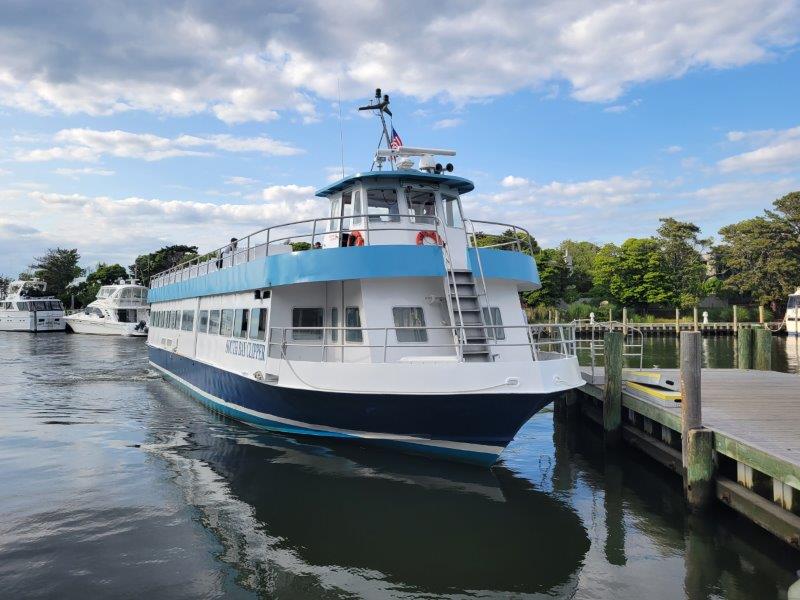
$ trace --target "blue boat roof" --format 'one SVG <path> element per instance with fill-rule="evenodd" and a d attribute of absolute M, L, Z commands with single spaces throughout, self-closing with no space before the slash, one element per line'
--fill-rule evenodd
<path fill-rule="evenodd" d="M 316 192 L 317 197 L 326 197 L 340 191 L 359 180 L 366 180 L 397 179 L 422 182 L 429 184 L 443 184 L 455 188 L 461 194 L 474 190 L 474 183 L 466 179 L 446 174 L 434 174 L 413 170 L 395 170 L 393 171 L 374 171 L 359 173 L 343 178 Z"/>

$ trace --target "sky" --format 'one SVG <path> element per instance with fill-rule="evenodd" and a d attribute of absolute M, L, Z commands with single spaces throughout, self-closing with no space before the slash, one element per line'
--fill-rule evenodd
<path fill-rule="evenodd" d="M 382 2 L 216 2 L 212 1 L 56 2 L 0 0 L 0 274 L 15 276 L 49 248 L 77 248 L 87 268 L 100 262 L 130 264 L 135 256 L 171 244 L 190 244 L 206 251 L 266 226 L 326 215 L 327 205 L 313 193 L 345 173 L 368 171 L 380 132 L 378 120 L 355 110 L 380 87 L 392 97 L 393 124 L 406 145 L 455 149 L 455 174 L 475 181 L 476 189 L 462 198 L 467 217 L 512 223 L 528 228 L 545 248 L 569 238 L 603 243 L 653 235 L 662 217 L 691 220 L 717 239 L 720 226 L 759 214 L 777 198 L 800 187 L 800 0 L 632 1 L 615 0 Z"/>

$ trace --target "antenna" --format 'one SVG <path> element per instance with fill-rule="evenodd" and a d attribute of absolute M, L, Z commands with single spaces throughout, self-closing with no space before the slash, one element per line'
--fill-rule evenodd
<path fill-rule="evenodd" d="M 358 108 L 359 111 L 377 111 L 382 124 L 382 134 L 378 144 L 378 150 L 385 137 L 387 148 L 390 148 L 391 138 L 389 135 L 384 114 L 388 114 L 391 118 L 393 116 L 391 111 L 388 107 L 390 102 L 388 94 L 382 94 L 381 87 L 375 90 L 374 104 L 371 100 L 370 104 Z M 394 164 L 394 159 L 391 157 L 392 164 Z M 375 161 L 371 164 L 374 168 Z"/>
<path fill-rule="evenodd" d="M 337 84 L 338 106 L 339 125 L 340 141 L 341 164 L 342 174 L 342 180 L 345 176 L 344 157 L 343 129 L 342 120 L 341 98 L 340 85 L 340 81 L 337 76 Z"/>

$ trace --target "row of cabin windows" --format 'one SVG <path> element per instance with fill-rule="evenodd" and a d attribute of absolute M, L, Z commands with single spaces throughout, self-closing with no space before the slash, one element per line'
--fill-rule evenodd
<path fill-rule="evenodd" d="M 38 301 L 27 301 L 13 302 L 9 301 L 5 302 L 0 302 L 0 308 L 5 309 L 13 309 L 16 304 L 16 310 L 23 311 L 35 310 L 38 311 L 60 311 L 64 309 L 60 301 L 52 301 L 40 300 Z"/>
<path fill-rule="evenodd" d="M 361 190 L 345 191 L 340 198 L 335 198 L 331 204 L 331 217 L 348 217 L 352 215 L 368 214 L 370 222 L 400 222 L 400 207 L 396 188 L 372 188 L 367 190 L 367 203 L 366 210 L 362 205 Z M 407 212 L 415 218 L 410 221 L 433 225 L 436 212 L 435 194 L 431 191 L 420 189 L 413 189 L 405 192 Z M 457 195 L 441 194 L 444 211 L 445 226 L 463 228 L 463 221 Z M 351 221 L 347 219 L 342 220 L 341 229 L 361 226 L 362 218 L 356 218 Z M 330 220 L 329 230 L 340 229 L 339 221 Z"/>
<path fill-rule="evenodd" d="M 198 314 L 197 331 L 201 333 L 217 334 L 227 337 L 246 338 L 265 341 L 268 318 L 268 309 L 263 308 L 243 309 L 201 310 Z M 428 339 L 424 314 L 422 307 L 393 307 L 392 311 L 397 341 L 401 343 L 426 343 Z M 292 310 L 292 339 L 296 341 L 305 340 L 321 340 L 323 336 L 324 318 L 324 309 L 320 307 L 299 307 Z M 151 318 L 154 327 L 194 331 L 195 312 L 191 310 L 178 311 L 155 311 Z M 345 308 L 345 341 L 349 343 L 363 343 L 359 307 L 349 306 Z M 489 339 L 504 340 L 506 338 L 499 307 L 491 307 L 491 314 L 484 306 L 483 315 Z M 339 328 L 339 307 L 331 307 L 330 312 L 330 327 Z M 340 332 L 333 328 L 330 333 L 331 342 L 338 342 Z"/>
<path fill-rule="evenodd" d="M 202 310 L 197 313 L 197 331 L 200 333 L 264 341 L 266 337 L 266 330 L 268 319 L 268 308 L 254 308 L 252 309 L 236 309 Z M 174 311 L 155 311 L 151 316 L 152 326 L 185 331 L 195 331 L 195 310 Z"/>

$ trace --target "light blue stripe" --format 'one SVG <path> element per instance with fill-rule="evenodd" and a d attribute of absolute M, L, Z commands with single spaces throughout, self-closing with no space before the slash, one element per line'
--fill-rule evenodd
<path fill-rule="evenodd" d="M 378 278 L 417 277 L 443 277 L 445 272 L 441 248 L 427 245 L 376 245 L 372 246 L 335 248 L 287 253 L 255 259 L 247 263 L 230 267 L 191 279 L 150 290 L 149 295 L 150 303 L 238 292 L 300 283 Z M 483 249 L 480 253 L 485 278 L 514 280 L 524 289 L 536 289 L 539 285 L 539 277 L 533 257 L 517 252 Z M 479 274 L 475 248 L 468 250 L 469 265 L 475 275 Z"/>

